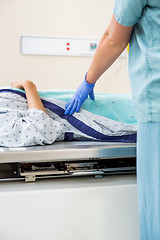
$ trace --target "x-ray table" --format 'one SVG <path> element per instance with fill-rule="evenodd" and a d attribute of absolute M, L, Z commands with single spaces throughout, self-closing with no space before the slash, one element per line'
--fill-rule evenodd
<path fill-rule="evenodd" d="M 97 240 L 139 240 L 136 174 L 136 145 L 131 143 L 115 143 L 93 142 L 83 142 L 59 142 L 46 146 L 39 146 L 23 148 L 0 148 L 0 210 L 1 214 L 0 235 L 2 240 L 38 240 L 90 240 L 88 239 Z"/>

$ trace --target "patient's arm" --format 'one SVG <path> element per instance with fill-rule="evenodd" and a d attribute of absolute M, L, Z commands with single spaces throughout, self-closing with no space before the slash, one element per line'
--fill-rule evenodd
<path fill-rule="evenodd" d="M 15 81 L 11 83 L 11 87 L 17 88 L 25 90 L 26 96 L 28 103 L 28 109 L 35 108 L 42 110 L 44 113 L 45 111 L 45 110 L 41 100 L 38 93 L 36 86 L 32 81 L 28 80 L 18 80 L 16 81 Z"/>

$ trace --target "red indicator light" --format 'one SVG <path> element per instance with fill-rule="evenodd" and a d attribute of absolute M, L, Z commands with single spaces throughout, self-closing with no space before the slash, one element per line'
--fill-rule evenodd
<path fill-rule="evenodd" d="M 69 46 L 67 49 L 68 50 L 70 50 Z"/>
<path fill-rule="evenodd" d="M 67 46 L 71 45 L 69 44 L 71 43 L 67 43 Z"/>

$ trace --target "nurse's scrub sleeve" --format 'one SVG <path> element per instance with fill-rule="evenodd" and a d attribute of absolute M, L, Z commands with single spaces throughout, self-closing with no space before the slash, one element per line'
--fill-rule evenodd
<path fill-rule="evenodd" d="M 143 10 L 144 8 L 147 4 L 147 0 L 115 0 L 113 12 L 116 20 L 118 23 L 124 26 L 132 26 L 136 24 L 139 20 L 142 15 Z"/>

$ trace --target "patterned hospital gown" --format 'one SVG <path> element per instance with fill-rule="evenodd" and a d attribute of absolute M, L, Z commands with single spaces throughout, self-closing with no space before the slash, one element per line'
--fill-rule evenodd
<path fill-rule="evenodd" d="M 99 116 L 93 114 L 85 110 L 81 109 L 79 113 L 74 113 L 71 120 L 69 116 L 68 117 L 64 115 L 61 117 L 56 113 L 45 107 L 46 113 L 38 109 L 33 108 L 28 110 L 27 100 L 22 96 L 16 93 L 12 92 L 0 92 L 0 146 L 9 147 L 16 147 L 25 146 L 40 145 L 51 144 L 56 141 L 70 140 L 77 139 L 85 138 L 95 140 L 93 139 L 97 139 L 91 134 L 89 132 L 78 130 L 81 128 L 75 126 L 75 124 L 70 123 L 73 118 L 81 127 L 84 122 L 84 126 L 88 125 L 87 131 L 90 127 L 100 134 L 110 136 L 121 136 L 133 134 L 136 134 L 136 126 L 128 125 L 124 124 Z M 50 102 L 59 107 L 64 111 L 66 102 L 60 100 L 56 100 L 46 99 Z"/>

